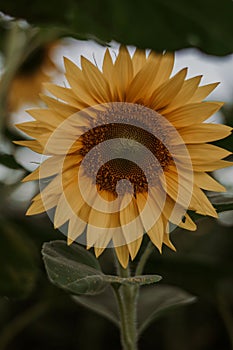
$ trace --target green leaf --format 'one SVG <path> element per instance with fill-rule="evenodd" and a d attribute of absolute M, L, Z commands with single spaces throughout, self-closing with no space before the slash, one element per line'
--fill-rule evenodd
<path fill-rule="evenodd" d="M 159 282 L 162 278 L 161 276 L 157 275 L 146 275 L 123 278 L 118 276 L 112 276 L 106 275 L 105 277 L 108 282 L 112 284 L 129 285 L 137 285 L 139 286 L 151 284 Z"/>
<path fill-rule="evenodd" d="M 113 40 L 126 44 L 133 45 L 144 48 L 148 47 L 157 50 L 175 50 L 186 47 L 195 46 L 208 53 L 218 55 L 223 55 L 231 53 L 233 49 L 233 41 L 232 0 L 207 0 L 203 1 L 195 0 L 187 4 L 187 0 L 145 0 L 144 2 L 132 0 L 101 0 L 97 2 L 93 0 L 86 1 L 60 0 L 51 0 L 44 6 L 43 2 L 38 0 L 31 2 L 24 0 L 17 1 L 13 0 L 3 2 L 1 11 L 19 18 L 24 18 L 33 24 L 44 26 L 54 26 L 66 29 L 67 35 L 90 38 L 96 37 L 107 42 Z"/>
<path fill-rule="evenodd" d="M 233 210 L 233 193 L 222 193 L 220 194 L 212 195 L 212 196 L 208 198 L 212 201 L 211 202 L 217 210 L 219 212 Z"/>
<path fill-rule="evenodd" d="M 94 269 L 101 271 L 100 265 L 97 259 L 89 252 L 83 247 L 77 244 L 73 244 L 70 246 L 67 245 L 66 241 L 62 240 L 58 240 L 56 241 L 52 241 L 48 243 L 45 243 L 43 247 L 42 254 L 45 256 L 50 256 L 58 259 L 61 257 L 64 259 L 76 262 L 82 264 L 86 265 Z"/>
<path fill-rule="evenodd" d="M 77 303 L 89 309 L 106 318 L 110 321 L 114 323 L 115 325 L 119 326 L 119 320 L 117 307 L 113 293 L 111 288 L 106 288 L 106 289 L 103 293 L 93 296 L 73 296 L 72 299 Z"/>
<path fill-rule="evenodd" d="M 149 275 L 124 278 L 116 276 L 105 275 L 101 272 L 99 262 L 92 254 L 82 247 L 74 243 L 71 247 L 68 247 L 65 241 L 54 241 L 49 243 L 45 243 L 43 246 L 42 252 L 46 268 L 50 281 L 59 287 L 64 289 L 72 294 L 77 294 L 94 295 L 103 292 L 110 284 L 127 285 L 142 285 L 156 283 L 162 278 L 156 275 Z"/>
<path fill-rule="evenodd" d="M 0 240 L 0 295 L 8 297 L 19 298 L 26 297 L 33 290 L 37 277 L 38 270 L 36 266 L 36 251 L 32 242 L 18 227 L 7 221 L 1 220 L 0 225 L 1 229 Z"/>
<path fill-rule="evenodd" d="M 100 293 L 106 288 L 107 284 L 101 271 L 97 259 L 95 259 L 93 255 L 80 246 L 74 244 L 69 248 L 64 241 L 54 241 L 56 242 L 45 243 L 43 246 L 42 252 L 45 265 L 50 281 L 59 287 L 64 289 L 70 293 L 75 294 L 81 294 L 92 295 Z"/>
<path fill-rule="evenodd" d="M 0 164 L 1 164 L 11 169 L 22 169 L 22 166 L 18 163 L 17 162 L 13 156 L 14 155 L 4 154 L 0 154 Z"/>
<path fill-rule="evenodd" d="M 197 298 L 181 289 L 173 286 L 165 285 L 159 285 L 155 286 L 152 286 L 145 288 L 140 291 L 139 302 L 138 318 L 139 326 L 139 333 L 141 334 L 152 322 L 166 313 L 171 310 L 178 307 L 195 302 Z"/>

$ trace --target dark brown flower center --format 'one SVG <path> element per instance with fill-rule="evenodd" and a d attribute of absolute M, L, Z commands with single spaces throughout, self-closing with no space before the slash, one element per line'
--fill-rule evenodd
<path fill-rule="evenodd" d="M 167 143 L 166 129 L 160 122 L 155 120 L 156 113 L 152 111 L 152 115 L 148 116 L 148 109 L 142 106 L 132 104 L 129 111 L 126 103 L 126 110 L 114 106 L 112 109 L 100 113 L 98 117 L 98 123 L 101 119 L 102 124 L 95 126 L 83 134 L 81 138 L 83 146 L 80 152 L 83 157 L 87 157 L 91 150 L 91 156 L 85 164 L 85 170 L 88 176 L 92 177 L 99 190 L 107 190 L 117 195 L 117 185 L 120 180 L 127 180 L 120 188 L 125 191 L 129 191 L 129 187 L 133 188 L 134 195 L 140 192 L 147 192 L 150 184 L 156 185 L 159 173 L 163 171 L 172 161 L 172 157 L 164 143 Z M 116 114 L 119 122 L 107 123 L 112 112 Z"/>

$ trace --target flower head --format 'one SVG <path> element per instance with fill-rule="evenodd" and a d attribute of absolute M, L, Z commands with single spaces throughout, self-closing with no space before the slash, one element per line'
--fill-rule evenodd
<path fill-rule="evenodd" d="M 68 222 L 68 243 L 78 240 L 95 249 L 96 256 L 100 255 L 106 247 L 112 244 L 122 265 L 127 266 L 129 258 L 134 259 L 141 245 L 143 235 L 145 232 L 160 251 L 163 243 L 175 250 L 169 238 L 169 222 L 189 230 L 195 230 L 196 226 L 187 213 L 188 209 L 204 215 L 217 217 L 217 213 L 202 190 L 217 191 L 224 191 L 223 187 L 206 173 L 230 164 L 222 159 L 228 156 L 230 152 L 208 143 L 228 136 L 231 132 L 231 128 L 204 122 L 223 105 L 219 102 L 202 102 L 218 83 L 199 86 L 202 76 L 186 79 L 187 67 L 171 77 L 175 57 L 172 53 L 157 54 L 151 51 L 147 57 L 145 52 L 137 49 L 131 58 L 126 47 L 121 46 L 114 63 L 107 48 L 104 58 L 102 70 L 85 58 L 81 57 L 81 69 L 65 57 L 66 77 L 70 87 L 63 87 L 46 83 L 46 88 L 55 98 L 43 96 L 48 108 L 28 111 L 35 121 L 17 125 L 34 139 L 16 142 L 48 157 L 34 173 L 26 177 L 25 181 L 40 179 L 41 191 L 34 199 L 27 213 L 29 215 L 37 214 L 55 208 L 54 227 L 63 227 Z"/>
<path fill-rule="evenodd" d="M 51 59 L 50 56 L 52 52 L 57 45 L 58 44 L 54 42 L 47 45 L 40 47 L 34 51 L 32 53 L 20 67 L 11 83 L 8 97 L 7 106 L 9 111 L 12 112 L 16 111 L 22 104 L 28 103 L 37 104 L 39 100 L 39 95 L 42 91 L 43 87 L 43 83 L 51 80 L 51 72 L 57 69 L 54 63 Z"/>

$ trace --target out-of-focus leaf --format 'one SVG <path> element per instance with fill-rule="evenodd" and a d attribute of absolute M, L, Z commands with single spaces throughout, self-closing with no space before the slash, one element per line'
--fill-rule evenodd
<path fill-rule="evenodd" d="M 222 194 L 211 195 L 211 197 L 209 197 L 212 203 L 217 210 L 218 212 L 222 212 L 226 211 L 233 210 L 233 193 L 220 193 Z"/>
<path fill-rule="evenodd" d="M 19 228 L 7 221 L 0 220 L 0 226 L 1 230 L 0 237 L 0 295 L 3 296 L 18 298 L 25 297 L 30 294 L 35 284 L 38 270 L 36 266 L 36 251 L 32 242 L 23 233 Z"/>
<path fill-rule="evenodd" d="M 1 164 L 11 169 L 22 169 L 22 166 L 19 164 L 17 162 L 13 156 L 14 155 L 4 154 L 0 154 L 0 164 Z"/>
<path fill-rule="evenodd" d="M 192 46 L 198 47 L 204 51 L 211 54 L 222 55 L 231 53 L 233 49 L 233 26 L 232 17 L 233 3 L 229 0 L 208 0 L 204 1 L 194 0 L 188 3 L 184 0 L 145 0 L 144 2 L 132 0 L 105 0 L 95 1 L 51 0 L 45 4 L 38 0 L 31 2 L 24 0 L 17 1 L 9 0 L 3 3 L 1 10 L 13 16 L 26 19 L 33 24 L 45 26 L 59 26 L 67 29 L 67 34 L 73 36 L 77 33 L 87 38 L 96 37 L 106 41 L 116 40 L 122 43 L 145 48 L 149 47 L 156 50 L 172 50 Z"/>
<path fill-rule="evenodd" d="M 149 271 L 154 270 L 154 266 L 156 266 L 159 273 L 163 276 L 165 280 L 172 284 L 186 289 L 196 295 L 200 295 L 204 296 L 210 300 L 215 301 L 216 296 L 215 293 L 216 286 L 224 280 L 232 278 L 232 272 L 233 266 L 231 261 L 225 262 L 218 258 L 212 258 L 209 256 L 202 256 L 202 254 L 197 251 L 195 256 L 190 248 L 189 254 L 181 253 L 174 254 L 173 256 L 169 256 L 153 257 L 153 260 L 148 265 Z"/>
<path fill-rule="evenodd" d="M 119 326 L 119 320 L 117 306 L 115 300 L 115 298 L 111 289 L 112 288 L 107 288 L 104 292 L 98 295 L 92 296 L 76 296 L 72 297 L 73 300 L 79 304 L 93 311 L 106 318 L 112 322 L 116 325 Z"/>
<path fill-rule="evenodd" d="M 163 285 L 157 285 L 148 287 L 141 290 L 139 298 L 138 320 L 139 324 L 139 333 L 142 333 L 153 321 L 172 309 L 188 304 L 195 302 L 196 298 L 182 289 L 173 286 Z"/>

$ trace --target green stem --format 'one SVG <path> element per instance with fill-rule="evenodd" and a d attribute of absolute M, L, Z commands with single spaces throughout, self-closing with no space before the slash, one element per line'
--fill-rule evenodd
<path fill-rule="evenodd" d="M 137 350 L 138 335 L 137 322 L 137 303 L 139 292 L 139 287 L 130 285 L 122 285 L 121 287 L 113 286 L 118 306 L 120 318 L 120 325 L 121 339 L 122 345 L 124 350 Z M 136 270 L 135 275 L 141 275 L 148 259 L 153 250 L 153 246 L 151 242 L 149 242 L 141 257 Z M 130 277 L 130 272 L 129 267 L 123 269 L 116 258 L 117 273 L 120 277 L 125 278 Z"/>
<path fill-rule="evenodd" d="M 118 306 L 120 318 L 120 325 L 121 339 L 122 345 L 124 350 L 137 350 L 137 338 L 138 340 L 137 331 L 137 326 L 136 322 L 137 318 L 137 305 L 138 287 L 133 286 L 129 285 L 123 285 L 120 287 L 113 287 L 115 294 Z M 129 268 L 123 269 L 117 261 L 117 268 L 119 276 L 125 278 L 130 277 L 130 273 Z"/>
<path fill-rule="evenodd" d="M 135 273 L 135 276 L 141 275 L 142 274 L 146 263 L 154 248 L 153 249 L 153 245 L 150 241 L 144 251 L 137 266 Z"/>

